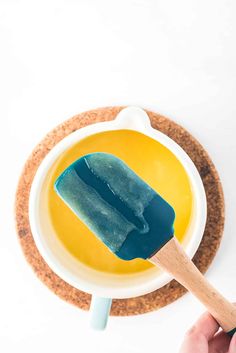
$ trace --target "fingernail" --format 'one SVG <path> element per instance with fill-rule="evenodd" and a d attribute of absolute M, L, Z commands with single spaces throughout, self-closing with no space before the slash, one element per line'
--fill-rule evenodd
<path fill-rule="evenodd" d="M 229 349 L 229 353 L 236 353 L 236 333 L 235 333 L 232 338 L 230 344 Z"/>

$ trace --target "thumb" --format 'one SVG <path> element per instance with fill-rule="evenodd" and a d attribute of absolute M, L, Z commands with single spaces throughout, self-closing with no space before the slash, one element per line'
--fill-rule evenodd
<path fill-rule="evenodd" d="M 228 353 L 236 353 L 236 333 L 235 333 L 232 338 L 229 346 L 229 350 Z"/>

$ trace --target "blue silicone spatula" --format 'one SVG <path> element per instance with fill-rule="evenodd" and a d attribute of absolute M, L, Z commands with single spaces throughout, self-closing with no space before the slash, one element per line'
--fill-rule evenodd
<path fill-rule="evenodd" d="M 137 175 L 120 159 L 110 154 L 100 152 L 83 156 L 67 168 L 58 178 L 55 183 L 55 189 L 58 194 L 71 209 L 88 227 L 115 255 L 124 260 L 139 258 L 145 259 L 167 271 L 201 301 L 221 326 L 231 337 L 236 330 L 236 307 L 228 301 L 212 287 L 188 257 L 174 236 L 174 225 L 175 213 L 172 207 L 155 191 Z"/>

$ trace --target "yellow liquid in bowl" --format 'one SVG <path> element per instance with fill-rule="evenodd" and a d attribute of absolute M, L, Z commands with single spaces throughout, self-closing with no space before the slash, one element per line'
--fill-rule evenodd
<path fill-rule="evenodd" d="M 186 172 L 182 165 L 174 155 L 168 149 L 158 142 L 138 132 L 129 130 L 117 130 L 98 133 L 87 137 L 75 144 L 61 155 L 51 168 L 45 182 L 45 189 L 47 197 L 48 209 L 51 222 L 57 236 L 65 247 L 75 258 L 96 270 L 116 274 L 131 274 L 146 270 L 154 266 L 148 262 L 141 259 L 137 259 L 130 261 L 125 261 L 118 258 L 100 241 L 64 203 L 54 191 L 54 183 L 57 177 L 72 163 L 83 155 L 94 152 L 104 152 L 111 153 L 120 158 L 165 199 L 171 204 L 174 209 L 176 214 L 176 218 L 174 226 L 175 230 L 175 235 L 180 241 L 183 240 L 191 218 L 193 200 L 190 182 Z"/>

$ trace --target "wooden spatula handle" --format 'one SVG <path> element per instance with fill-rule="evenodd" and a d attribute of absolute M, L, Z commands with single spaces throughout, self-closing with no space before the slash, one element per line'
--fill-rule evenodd
<path fill-rule="evenodd" d="M 154 256 L 148 260 L 152 263 L 159 266 L 166 271 L 173 275 L 176 280 L 180 283 L 199 299 L 220 325 L 224 331 L 229 332 L 236 328 L 236 307 L 224 298 L 205 278 L 189 258 L 184 251 L 175 238 L 172 238 L 169 242 L 160 249 Z"/>

